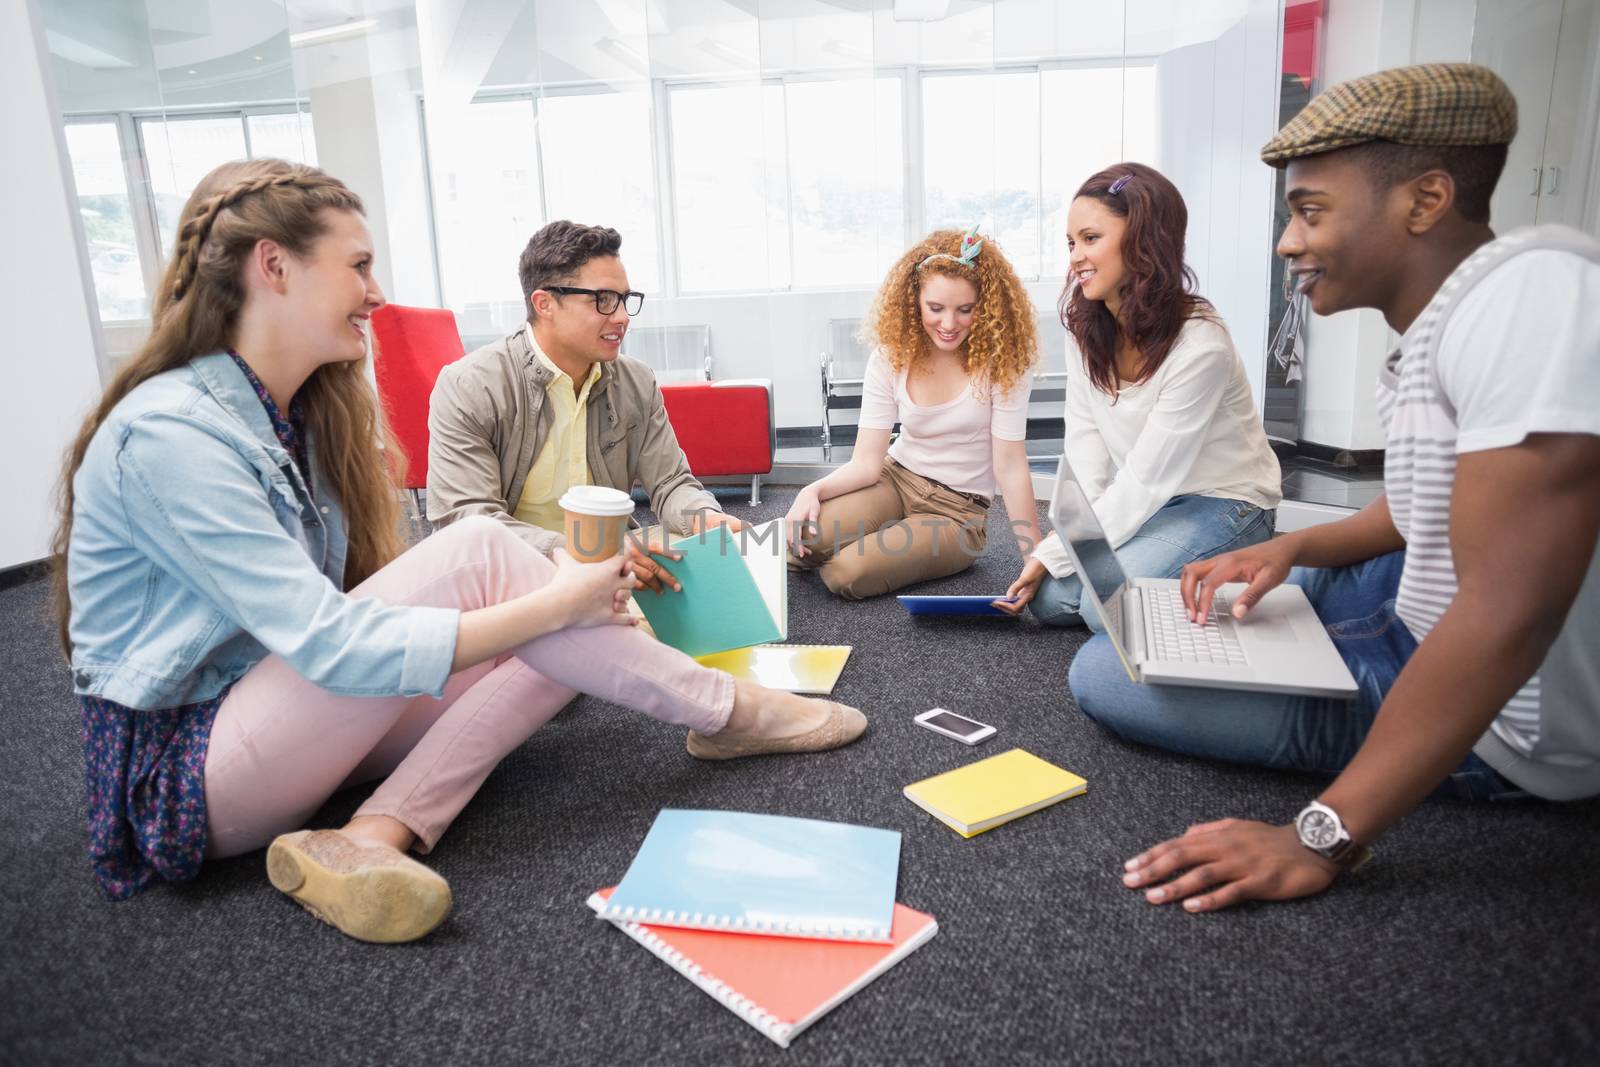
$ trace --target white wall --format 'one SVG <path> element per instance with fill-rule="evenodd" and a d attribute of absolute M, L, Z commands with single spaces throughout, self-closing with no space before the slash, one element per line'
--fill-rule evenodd
<path fill-rule="evenodd" d="M 0 320 L 7 323 L 5 389 L 0 392 L 0 455 L 5 456 L 5 519 L 0 524 L 0 569 L 46 557 L 54 522 L 53 492 L 62 453 L 100 387 L 100 360 L 96 353 L 96 321 L 72 183 L 51 86 L 46 74 L 43 29 L 36 0 L 13 0 L 0 6 L 0 99 L 7 101 L 0 122 L 0 231 L 6 234 L 10 252 L 0 259 Z"/>
<path fill-rule="evenodd" d="M 212 12 L 210 5 L 159 3 L 148 0 L 46 0 L 41 4 L 60 109 L 66 113 L 136 110 L 226 103 L 235 105 L 288 100 L 296 96 L 285 8 L 280 0 L 234 0 Z"/>
<path fill-rule="evenodd" d="M 1227 324 L 1246 369 L 1258 408 L 1263 398 L 1269 289 L 1271 270 L 1273 171 L 1259 161 L 1259 147 L 1276 132 L 1279 59 L 1278 6 L 1275 0 L 1252 0 L 1244 15 L 1213 40 L 1193 44 L 1162 55 L 1156 62 L 1159 136 L 1157 166 L 1182 192 L 1190 212 L 1186 257 L 1197 276 L 1200 292 L 1213 302 Z"/>
<path fill-rule="evenodd" d="M 1384 438 L 1373 395 L 1381 362 L 1398 341 L 1378 311 L 1365 309 L 1325 317 L 1311 316 L 1305 328 L 1306 355 L 1304 372 L 1302 440 L 1338 448 L 1358 450 L 1382 449 Z M 1471 60 L 1475 0 L 1337 0 L 1329 5 L 1324 30 L 1322 88 L 1383 69 L 1416 63 Z"/>
<path fill-rule="evenodd" d="M 417 32 L 413 25 L 386 25 L 357 37 L 295 48 L 296 82 L 309 99 L 319 165 L 345 182 L 363 199 L 377 254 L 375 274 L 389 300 L 408 305 L 436 306 L 440 303 L 429 233 L 422 127 L 418 105 Z"/>

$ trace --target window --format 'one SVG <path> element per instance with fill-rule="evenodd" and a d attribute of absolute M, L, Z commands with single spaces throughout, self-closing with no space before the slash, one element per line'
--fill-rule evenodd
<path fill-rule="evenodd" d="M 677 279 L 681 291 L 787 289 L 790 283 L 788 236 L 788 191 L 782 166 L 785 137 L 782 84 L 770 83 L 729 86 L 674 88 L 670 95 L 677 248 Z"/>
<path fill-rule="evenodd" d="M 776 81 L 745 85 L 674 87 L 670 98 L 676 204 L 679 287 L 687 292 L 826 287 L 875 283 L 900 249 L 904 229 L 901 80 L 890 78 Z M 729 249 L 765 249 L 764 263 L 759 253 L 730 254 Z"/>
<path fill-rule="evenodd" d="M 431 122 L 435 214 L 442 287 L 446 304 L 456 312 L 463 337 L 474 339 L 509 331 L 526 318 L 517 269 L 518 259 L 530 236 L 545 222 L 533 105 L 528 97 L 508 99 L 476 102 L 451 115 L 448 143 L 439 144 Z"/>
<path fill-rule="evenodd" d="M 623 237 L 622 254 L 632 288 L 654 296 L 661 293 L 652 142 L 650 99 L 643 91 L 542 96 L 538 101 L 540 149 L 544 160 L 545 195 L 548 217 L 616 228 Z M 525 243 L 531 232 L 521 235 Z"/>
<path fill-rule="evenodd" d="M 252 158 L 277 158 L 296 161 L 316 166 L 317 160 L 310 112 L 287 112 L 267 114 L 248 114 L 247 119 L 249 153 Z"/>
<path fill-rule="evenodd" d="M 67 123 L 64 130 L 86 237 L 100 318 L 104 322 L 130 321 L 148 317 L 148 300 L 137 243 L 119 133 L 115 120 Z"/>
<path fill-rule="evenodd" d="M 785 84 L 787 158 L 792 236 L 792 276 L 795 287 L 826 287 L 876 284 L 902 249 L 904 220 L 901 81 L 897 78 L 862 79 L 850 81 L 804 81 Z"/>
<path fill-rule="evenodd" d="M 157 116 L 138 118 L 137 124 L 148 167 L 158 229 L 158 244 L 163 256 L 169 255 L 175 243 L 177 224 L 184 204 L 200 180 L 219 164 L 235 159 L 273 157 L 316 165 L 311 115 L 294 111 L 245 113 L 237 111 L 189 116 Z M 250 123 L 247 142 L 245 123 Z"/>
<path fill-rule="evenodd" d="M 1042 276 L 1064 277 L 1068 258 L 1065 233 L 1068 208 L 1074 192 L 1090 175 L 1117 162 L 1136 161 L 1154 165 L 1156 128 L 1154 65 L 1054 69 L 1041 72 L 1041 114 L 1043 131 L 1061 131 L 1061 136 L 1041 136 L 1044 200 Z"/>
<path fill-rule="evenodd" d="M 1154 161 L 1155 91 L 1153 66 L 1114 66 L 926 76 L 922 85 L 926 229 L 966 228 L 977 222 L 996 237 L 1020 276 L 1031 278 L 1064 276 L 1066 213 L 1074 190 L 1092 173 L 1119 160 Z"/>
<path fill-rule="evenodd" d="M 995 236 L 1020 277 L 1037 277 L 1040 272 L 1040 84 L 1037 70 L 986 74 L 929 75 L 922 80 L 923 153 L 926 229 L 967 229 L 975 223 Z"/>
<path fill-rule="evenodd" d="M 163 119 L 159 117 L 140 119 L 138 124 L 149 169 L 151 189 L 155 202 L 160 247 L 164 256 L 170 255 L 175 245 L 177 225 L 185 202 L 201 179 L 219 163 L 247 157 L 243 126 L 238 115 L 233 116 Z"/>

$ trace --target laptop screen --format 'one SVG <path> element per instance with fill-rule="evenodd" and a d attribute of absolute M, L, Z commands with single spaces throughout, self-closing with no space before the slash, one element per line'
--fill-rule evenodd
<path fill-rule="evenodd" d="M 1082 569 L 1081 577 L 1092 586 L 1092 591 L 1102 605 L 1120 601 L 1127 578 L 1083 490 L 1063 459 L 1059 470 L 1051 507 L 1051 519 L 1054 528 L 1063 541 L 1070 542 L 1073 554 Z"/>
<path fill-rule="evenodd" d="M 1126 654 L 1130 643 L 1124 625 L 1124 589 L 1128 583 L 1127 576 L 1110 545 L 1081 485 L 1076 479 L 1063 455 L 1060 462 L 1051 500 L 1050 516 L 1053 527 L 1073 559 L 1088 596 L 1095 601 L 1103 623 L 1131 677 L 1136 677 Z"/>

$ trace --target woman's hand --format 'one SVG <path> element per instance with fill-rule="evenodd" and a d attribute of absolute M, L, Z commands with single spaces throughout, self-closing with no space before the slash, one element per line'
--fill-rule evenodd
<path fill-rule="evenodd" d="M 1020 615 L 1037 592 L 1048 572 L 1044 564 L 1031 556 L 1025 563 L 1020 575 L 1008 589 L 1006 597 L 992 602 L 993 606 L 1013 616 Z"/>
<path fill-rule="evenodd" d="M 628 603 L 638 583 L 629 566 L 626 557 L 618 557 L 595 563 L 572 563 L 561 566 L 545 588 L 550 598 L 554 601 L 564 628 L 585 628 L 606 625 L 636 625 L 636 618 L 628 613 Z"/>
<path fill-rule="evenodd" d="M 798 558 L 802 558 L 810 552 L 805 543 L 806 539 L 820 532 L 818 524 L 821 502 L 814 485 L 808 485 L 800 491 L 785 518 L 785 528 L 790 551 Z"/>

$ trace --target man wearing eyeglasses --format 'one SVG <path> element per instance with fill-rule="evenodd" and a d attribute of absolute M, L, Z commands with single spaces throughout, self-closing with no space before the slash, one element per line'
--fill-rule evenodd
<path fill-rule="evenodd" d="M 427 508 L 429 520 L 439 527 L 472 515 L 487 515 L 504 523 L 545 554 L 559 557 L 565 518 L 558 502 L 568 487 L 590 483 L 630 492 L 636 481 L 648 491 L 652 509 L 670 534 L 689 534 L 717 524 L 740 527 L 693 476 L 666 415 L 663 397 L 651 370 L 641 362 L 617 358 L 632 315 L 640 310 L 645 295 L 631 290 L 619 253 L 622 237 L 613 229 L 557 220 L 535 232 L 518 261 L 528 320 L 515 332 L 462 358 L 442 371 L 431 398 Z M 659 562 L 629 545 L 641 583 L 658 591 L 679 586 Z"/>

